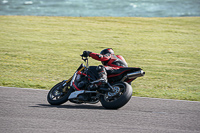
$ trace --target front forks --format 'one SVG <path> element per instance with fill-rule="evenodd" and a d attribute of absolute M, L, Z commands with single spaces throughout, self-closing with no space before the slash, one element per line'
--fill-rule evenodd
<path fill-rule="evenodd" d="M 67 85 L 69 82 L 69 80 L 63 80 L 62 83 L 62 88 L 60 88 L 61 90 L 59 91 L 63 91 L 61 92 L 66 93 L 68 90 L 68 85 Z"/>

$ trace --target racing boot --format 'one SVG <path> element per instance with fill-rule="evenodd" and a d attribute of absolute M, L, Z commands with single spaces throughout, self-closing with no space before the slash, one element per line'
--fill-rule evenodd
<path fill-rule="evenodd" d="M 93 89 L 100 87 L 98 86 L 103 87 L 107 82 L 107 73 L 105 67 L 101 65 L 100 64 L 97 68 L 98 74 L 100 78 L 99 79 L 92 82 L 91 83 L 91 87 L 90 85 L 91 89 Z"/>

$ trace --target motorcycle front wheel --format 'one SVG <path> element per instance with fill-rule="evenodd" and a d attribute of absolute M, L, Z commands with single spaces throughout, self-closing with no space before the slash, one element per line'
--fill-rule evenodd
<path fill-rule="evenodd" d="M 52 105 L 59 105 L 64 103 L 68 101 L 68 98 L 72 91 L 72 89 L 70 89 L 69 85 L 67 85 L 63 86 L 63 82 L 61 82 L 57 84 L 53 87 L 52 87 L 47 96 L 47 101 Z"/>
<path fill-rule="evenodd" d="M 123 106 L 131 99 L 132 95 L 132 89 L 131 85 L 127 84 L 129 83 L 123 82 L 117 82 L 119 83 L 115 83 L 111 86 L 114 88 L 114 92 L 108 92 L 104 95 L 100 97 L 100 101 L 103 107 L 107 109 L 117 109 L 122 107 Z"/>

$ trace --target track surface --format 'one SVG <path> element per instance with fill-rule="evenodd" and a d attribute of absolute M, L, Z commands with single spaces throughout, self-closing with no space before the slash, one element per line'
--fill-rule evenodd
<path fill-rule="evenodd" d="M 81 104 L 79 105 L 68 102 L 60 106 L 52 106 L 47 103 L 46 98 L 48 91 L 42 90 L 25 89 L 5 87 L 0 87 L 0 133 L 70 133 L 200 133 L 200 102 L 193 102 L 177 100 L 156 99 L 148 98 L 132 97 L 129 103 L 120 109 L 116 110 L 105 110 L 100 103 L 92 105 L 90 104 Z"/>

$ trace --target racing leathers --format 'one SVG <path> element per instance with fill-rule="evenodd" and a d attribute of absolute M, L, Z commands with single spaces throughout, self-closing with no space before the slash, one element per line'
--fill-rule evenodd
<path fill-rule="evenodd" d="M 89 56 L 96 60 L 101 61 L 104 66 L 100 65 L 97 68 L 97 69 L 100 79 L 97 80 L 93 82 L 95 83 L 99 83 L 97 84 L 100 85 L 106 83 L 107 83 L 107 72 L 108 74 L 112 73 L 118 69 L 124 67 L 128 67 L 128 66 L 125 60 L 122 56 L 118 55 L 110 54 L 109 53 L 104 55 L 96 53 L 90 52 L 89 51 Z"/>
<path fill-rule="evenodd" d="M 120 68 L 122 67 L 126 67 L 128 66 L 125 60 L 122 56 L 118 55 L 110 54 L 101 55 L 103 54 L 94 53 L 90 52 L 92 53 L 89 53 L 89 56 L 96 60 L 101 61 L 102 63 L 105 67 L 107 66 Z"/>

